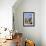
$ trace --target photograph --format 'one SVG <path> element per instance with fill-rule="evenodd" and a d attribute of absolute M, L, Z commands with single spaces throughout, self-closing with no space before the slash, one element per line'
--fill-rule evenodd
<path fill-rule="evenodd" d="M 28 26 L 26 27 L 30 26 L 34 26 L 34 16 L 35 16 L 34 12 L 23 12 L 23 26 Z"/>

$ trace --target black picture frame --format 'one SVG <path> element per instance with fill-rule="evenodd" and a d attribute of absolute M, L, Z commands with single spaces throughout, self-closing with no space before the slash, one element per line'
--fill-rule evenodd
<path fill-rule="evenodd" d="M 35 25 L 35 12 L 23 12 L 23 26 L 26 27 L 34 27 Z"/>

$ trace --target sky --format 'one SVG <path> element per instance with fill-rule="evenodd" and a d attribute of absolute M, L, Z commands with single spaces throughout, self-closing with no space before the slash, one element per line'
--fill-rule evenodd
<path fill-rule="evenodd" d="M 24 13 L 24 17 L 27 18 L 32 18 L 32 13 Z"/>

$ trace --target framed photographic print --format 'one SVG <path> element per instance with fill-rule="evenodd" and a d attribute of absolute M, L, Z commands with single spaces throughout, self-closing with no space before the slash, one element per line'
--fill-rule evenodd
<path fill-rule="evenodd" d="M 26 27 L 30 27 L 35 26 L 35 12 L 23 12 L 23 26 Z"/>

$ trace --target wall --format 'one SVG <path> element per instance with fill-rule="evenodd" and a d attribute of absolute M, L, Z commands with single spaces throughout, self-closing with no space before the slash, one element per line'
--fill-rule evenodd
<path fill-rule="evenodd" d="M 16 1 L 17 0 L 0 0 L 0 27 L 8 27 L 6 28 L 12 29 L 12 7 Z"/>
<path fill-rule="evenodd" d="M 42 40 L 41 38 L 42 42 L 42 46 L 46 46 L 46 0 L 42 0 L 41 5 L 41 23 L 40 21 L 41 25 L 41 36 Z"/>
<path fill-rule="evenodd" d="M 41 20 L 40 16 L 41 18 L 41 1 L 39 0 L 24 0 L 21 2 L 17 1 L 20 3 L 15 3 L 15 5 L 13 7 L 14 20 L 16 21 L 14 21 L 15 27 L 15 31 L 18 30 L 18 32 L 22 32 L 23 34 L 24 39 L 27 39 L 25 38 L 30 39 L 34 41 L 35 41 L 36 46 L 41 46 L 41 25 L 40 20 L 41 22 L 40 18 Z M 35 27 L 23 27 L 23 12 L 35 12 Z"/>

